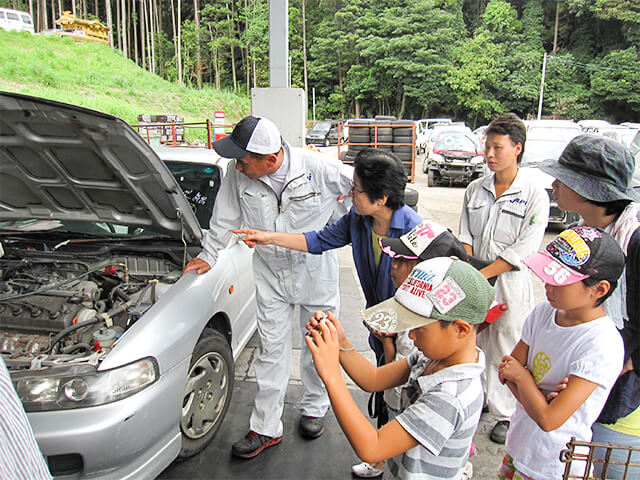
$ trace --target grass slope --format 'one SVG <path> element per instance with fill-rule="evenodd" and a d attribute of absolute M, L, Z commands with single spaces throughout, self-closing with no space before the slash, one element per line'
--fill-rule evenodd
<path fill-rule="evenodd" d="M 225 91 L 220 91 L 208 88 L 198 90 L 173 84 L 140 68 L 131 60 L 124 58 L 120 52 L 102 44 L 87 42 L 77 42 L 71 39 L 42 35 L 34 35 L 24 32 L 7 32 L 0 29 L 0 90 L 26 94 L 78 105 L 117 116 L 130 123 L 136 123 L 139 114 L 176 114 L 184 117 L 185 122 L 203 121 L 207 118 L 213 119 L 213 111 L 220 109 L 225 111 L 227 123 L 235 122 L 250 113 L 250 99 Z"/>

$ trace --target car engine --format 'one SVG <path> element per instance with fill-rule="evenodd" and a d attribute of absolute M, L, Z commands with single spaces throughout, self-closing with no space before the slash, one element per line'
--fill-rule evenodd
<path fill-rule="evenodd" d="M 92 255 L 82 256 L 58 252 L 38 252 L 8 248 L 5 255 L 0 258 L 0 350 L 10 371 L 71 362 L 87 362 L 97 364 L 123 332 L 137 321 L 144 312 L 154 304 L 162 293 L 179 278 L 181 266 L 162 256 Z"/>

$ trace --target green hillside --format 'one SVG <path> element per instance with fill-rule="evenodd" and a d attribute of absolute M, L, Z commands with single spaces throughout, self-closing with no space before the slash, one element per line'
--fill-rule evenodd
<path fill-rule="evenodd" d="M 185 121 L 203 121 L 207 118 L 213 119 L 213 111 L 220 109 L 225 111 L 227 123 L 235 122 L 250 112 L 250 99 L 246 96 L 239 96 L 230 92 L 211 89 L 198 90 L 173 84 L 138 67 L 134 62 L 123 57 L 120 52 L 101 44 L 89 42 L 77 42 L 69 38 L 0 31 L 0 90 L 21 93 L 79 105 L 111 114 L 122 118 L 129 123 L 136 123 L 139 114 L 176 114 L 184 117 Z"/>

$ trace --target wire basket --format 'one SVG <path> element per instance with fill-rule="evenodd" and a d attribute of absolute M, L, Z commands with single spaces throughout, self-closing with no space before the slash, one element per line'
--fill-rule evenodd
<path fill-rule="evenodd" d="M 634 457 L 640 456 L 640 447 L 635 447 L 605 443 L 579 441 L 572 437 L 570 442 L 567 443 L 567 448 L 560 451 L 560 461 L 566 464 L 564 473 L 563 480 L 572 479 L 581 479 L 585 480 L 606 479 L 609 466 L 616 465 L 624 466 L 622 480 L 636 480 L 640 478 L 640 463 L 632 463 L 632 455 L 637 452 Z M 583 473 L 577 476 L 575 472 L 575 465 L 580 464 L 580 468 L 584 465 Z M 597 467 L 602 472 L 597 476 L 593 476 L 592 467 Z M 613 460 L 611 456 L 626 458 L 624 461 L 617 460 Z M 574 466 L 574 471 L 572 474 L 572 463 Z M 633 460 L 637 461 L 635 457 Z"/>

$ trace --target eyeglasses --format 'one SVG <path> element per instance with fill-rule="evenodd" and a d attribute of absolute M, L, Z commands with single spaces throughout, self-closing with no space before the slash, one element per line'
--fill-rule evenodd
<path fill-rule="evenodd" d="M 352 181 L 351 180 L 350 185 L 349 193 L 354 194 L 364 193 L 364 190 L 361 189 L 357 187 L 355 183 Z"/>

